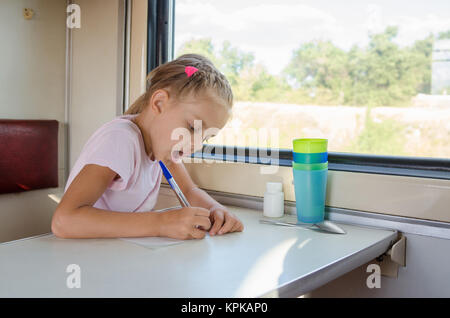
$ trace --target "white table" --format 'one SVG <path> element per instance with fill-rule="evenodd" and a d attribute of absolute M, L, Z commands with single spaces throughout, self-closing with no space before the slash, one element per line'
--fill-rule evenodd
<path fill-rule="evenodd" d="M 211 237 L 207 236 L 202 240 L 190 240 L 178 245 L 154 249 L 150 249 L 118 239 L 60 239 L 51 234 L 0 244 L 0 297 L 215 297 L 296 297 L 306 293 L 383 254 L 397 237 L 395 230 L 374 229 L 349 225 L 340 225 L 347 231 L 346 235 L 332 234 L 301 228 L 259 224 L 262 212 L 243 208 L 229 207 L 243 222 L 246 228 L 243 232 Z M 66 281 L 70 274 L 65 271 L 69 264 L 78 264 L 81 270 L 81 288 L 67 288 Z"/>

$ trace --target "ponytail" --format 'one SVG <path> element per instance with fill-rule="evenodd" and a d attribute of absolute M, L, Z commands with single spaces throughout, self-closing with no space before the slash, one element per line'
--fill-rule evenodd
<path fill-rule="evenodd" d="M 145 108 L 148 102 L 148 91 L 144 93 L 126 110 L 124 114 L 126 115 L 137 114 L 141 113 Z"/>

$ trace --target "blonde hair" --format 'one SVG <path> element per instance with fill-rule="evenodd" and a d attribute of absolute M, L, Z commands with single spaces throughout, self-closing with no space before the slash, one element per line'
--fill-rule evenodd
<path fill-rule="evenodd" d="M 197 94 L 209 89 L 214 92 L 231 108 L 233 104 L 233 94 L 229 83 L 225 76 L 216 68 L 210 60 L 203 56 L 196 54 L 184 54 L 176 59 L 161 65 L 151 71 L 148 75 L 146 81 L 146 92 L 139 97 L 126 111 L 124 114 L 137 114 L 142 112 L 145 108 L 154 92 L 159 89 L 169 89 L 171 96 L 177 100 L 183 96 L 192 93 Z M 199 69 L 194 74 L 188 77 L 184 70 L 188 65 Z"/>

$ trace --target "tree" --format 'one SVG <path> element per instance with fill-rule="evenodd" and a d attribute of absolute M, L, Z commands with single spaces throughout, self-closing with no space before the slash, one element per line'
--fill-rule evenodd
<path fill-rule="evenodd" d="M 271 75 L 263 65 L 255 62 L 254 53 L 243 51 L 226 40 L 218 49 L 213 46 L 211 38 L 193 39 L 183 44 L 177 54 L 194 53 L 201 54 L 209 58 L 228 79 L 232 87 L 236 100 L 259 101 L 271 101 L 301 103 L 373 106 L 386 105 L 395 106 L 408 105 L 411 98 L 419 93 L 430 93 L 431 79 L 431 55 L 435 37 L 431 34 L 407 47 L 400 47 L 395 42 L 399 29 L 395 26 L 389 26 L 381 33 L 369 33 L 369 44 L 365 47 L 354 46 L 346 52 L 329 41 L 312 41 L 303 43 L 294 51 L 291 59 L 280 76 Z M 439 33 L 438 38 L 450 38 L 450 31 Z"/>
<path fill-rule="evenodd" d="M 231 45 L 230 41 L 225 41 L 220 48 L 215 49 L 210 38 L 204 38 L 202 39 L 193 39 L 183 44 L 177 54 L 177 56 L 188 53 L 195 53 L 203 55 L 209 58 L 214 64 L 227 78 L 233 90 L 236 100 L 271 100 L 278 98 L 279 93 L 289 88 L 286 84 L 283 87 L 282 80 L 268 73 L 265 67 L 261 64 L 255 65 L 253 53 L 245 52 Z"/>
<path fill-rule="evenodd" d="M 411 73 L 416 80 L 415 87 L 417 93 L 421 93 L 430 94 L 431 90 L 431 76 L 432 54 L 432 50 L 434 42 L 434 37 L 431 33 L 424 39 L 415 41 L 414 45 L 409 51 L 410 57 L 409 55 L 408 59 L 410 63 Z"/>
<path fill-rule="evenodd" d="M 202 38 L 200 39 L 192 39 L 182 44 L 177 52 L 176 57 L 178 57 L 184 54 L 193 53 L 199 54 L 204 56 L 210 59 L 216 66 L 218 61 L 214 51 L 214 47 L 212 43 L 211 38 Z"/>
<path fill-rule="evenodd" d="M 283 72 L 291 79 L 296 80 L 301 87 L 310 88 L 320 87 L 332 90 L 339 90 L 343 88 L 343 83 L 347 78 L 346 64 L 347 60 L 347 56 L 345 52 L 335 46 L 329 41 L 314 41 L 303 44 L 293 54 L 291 61 Z"/>
<path fill-rule="evenodd" d="M 450 39 L 450 30 L 444 32 L 440 32 L 437 37 L 438 40 L 449 39 Z"/>
<path fill-rule="evenodd" d="M 218 52 L 219 67 L 221 71 L 226 75 L 232 86 L 236 86 L 238 84 L 240 73 L 247 68 L 251 68 L 254 64 L 254 57 L 253 53 L 247 53 L 238 49 L 238 48 L 232 46 L 229 41 L 225 41 L 222 46 L 222 47 Z"/>
<path fill-rule="evenodd" d="M 290 87 L 281 77 L 270 74 L 262 63 L 256 63 L 256 64 L 246 68 L 240 73 L 236 87 L 236 95 L 238 100 L 245 101 L 260 101 L 264 102 L 281 101 L 286 100 L 286 94 L 290 91 Z"/>
<path fill-rule="evenodd" d="M 420 92 L 426 93 L 430 91 L 431 65 L 431 50 L 434 39 L 431 35 L 424 40 L 416 41 L 412 47 L 400 48 L 394 41 L 398 33 L 398 27 L 390 26 L 380 33 L 369 34 L 369 43 L 367 47 L 361 48 L 355 45 L 347 52 L 336 47 L 329 41 L 315 41 L 302 44 L 294 53 L 292 58 L 285 71 L 286 76 L 297 83 L 297 90 L 307 90 L 317 104 L 319 99 L 318 95 L 329 104 L 366 105 L 372 106 L 381 105 L 400 105 L 407 104 L 413 96 Z"/>

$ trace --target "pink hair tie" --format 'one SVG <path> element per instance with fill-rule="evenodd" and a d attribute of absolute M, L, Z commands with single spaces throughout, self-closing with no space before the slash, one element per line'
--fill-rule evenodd
<path fill-rule="evenodd" d="M 185 73 L 186 73 L 188 77 L 192 76 L 194 73 L 198 71 L 198 69 L 194 67 L 190 66 L 186 66 L 185 69 Z"/>

